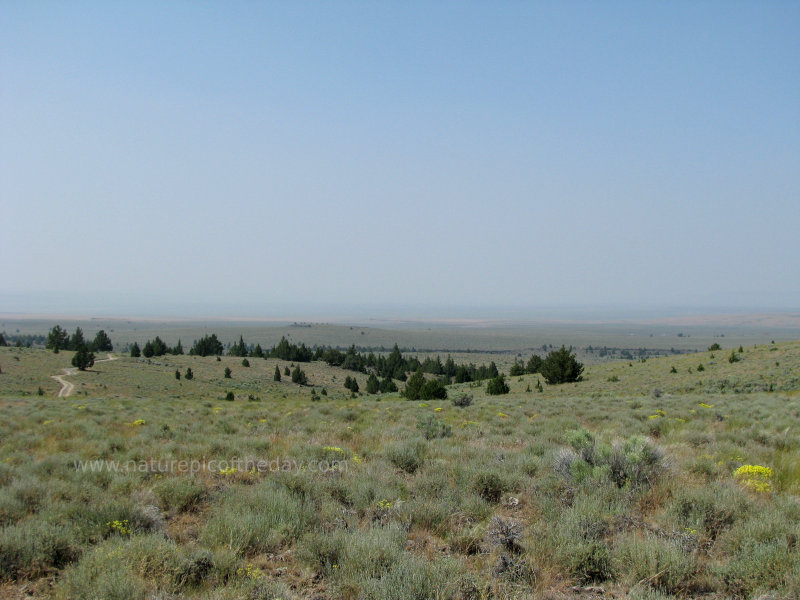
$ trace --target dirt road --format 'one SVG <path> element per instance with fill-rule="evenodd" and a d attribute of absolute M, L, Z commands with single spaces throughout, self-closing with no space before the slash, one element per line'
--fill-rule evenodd
<path fill-rule="evenodd" d="M 74 367 L 62 369 L 62 374 L 50 376 L 54 379 L 59 382 L 62 386 L 58 393 L 58 397 L 68 397 L 74 392 L 75 386 L 74 384 L 64 379 L 65 376 L 73 376 L 78 374 L 79 370 Z M 102 362 L 106 362 L 116 360 L 119 358 L 109 353 L 106 359 L 95 360 L 95 364 Z"/>

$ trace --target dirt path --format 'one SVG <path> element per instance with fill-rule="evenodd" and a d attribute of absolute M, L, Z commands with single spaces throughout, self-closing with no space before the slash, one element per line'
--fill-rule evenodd
<path fill-rule="evenodd" d="M 62 374 L 50 376 L 54 379 L 59 382 L 62 386 L 58 393 L 58 397 L 67 397 L 71 395 L 75 388 L 74 384 L 64 379 L 65 376 L 73 376 L 78 374 L 78 369 L 74 367 L 71 367 L 62 369 Z M 102 362 L 106 362 L 116 360 L 119 358 L 109 353 L 106 359 L 95 360 L 95 364 Z"/>

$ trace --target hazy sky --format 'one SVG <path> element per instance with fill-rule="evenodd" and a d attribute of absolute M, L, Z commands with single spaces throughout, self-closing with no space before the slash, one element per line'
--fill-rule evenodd
<path fill-rule="evenodd" d="M 515 306 L 598 305 L 800 308 L 800 2 L 362 2 L 4 2 L 0 3 L 0 226 L 0 311 L 93 306 L 97 298 L 126 299 L 130 306 L 248 306 L 251 314 L 286 304 Z"/>

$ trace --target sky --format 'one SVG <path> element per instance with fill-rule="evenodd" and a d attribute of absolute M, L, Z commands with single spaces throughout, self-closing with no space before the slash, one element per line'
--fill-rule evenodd
<path fill-rule="evenodd" d="M 410 313 L 421 307 L 524 311 L 545 307 L 672 307 L 800 309 L 800 2 L 35 2 L 2 0 L 0 15 L 0 312 L 237 313 L 259 316 L 294 307 Z"/>

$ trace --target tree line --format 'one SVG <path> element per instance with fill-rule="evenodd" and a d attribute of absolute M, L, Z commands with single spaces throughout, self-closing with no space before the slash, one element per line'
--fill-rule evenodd
<path fill-rule="evenodd" d="M 82 329 L 78 326 L 74 333 L 70 336 L 67 330 L 60 327 L 60 325 L 55 325 L 50 331 L 46 339 L 46 348 L 51 350 L 56 353 L 62 350 L 66 350 L 77 351 L 83 348 L 93 352 L 109 352 L 113 350 L 113 345 L 107 333 L 103 330 L 99 330 L 92 341 L 86 342 Z"/>
<path fill-rule="evenodd" d="M 113 345 L 109 337 L 104 330 L 98 331 L 93 340 L 89 342 L 85 339 L 82 329 L 78 326 L 71 336 L 66 330 L 57 325 L 48 332 L 46 347 L 56 353 L 62 350 L 69 350 L 75 352 L 72 359 L 71 364 L 81 370 L 85 370 L 94 365 L 95 359 L 94 352 L 102 351 L 109 352 L 113 350 Z"/>

